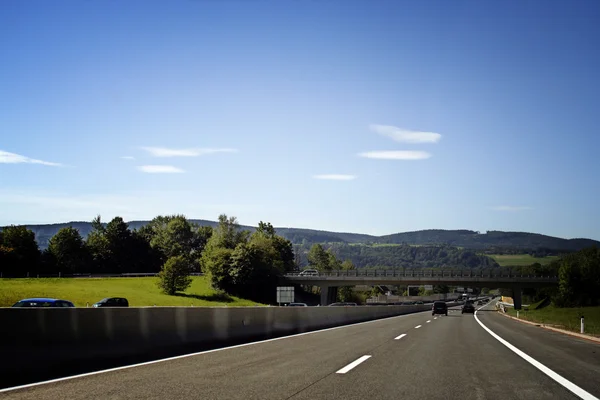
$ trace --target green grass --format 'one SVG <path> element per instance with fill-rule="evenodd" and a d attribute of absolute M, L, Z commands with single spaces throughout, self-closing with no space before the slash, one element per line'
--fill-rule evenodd
<path fill-rule="evenodd" d="M 124 297 L 128 299 L 131 306 L 253 306 L 263 305 L 257 303 L 218 292 L 211 288 L 208 278 L 203 276 L 192 277 L 192 284 L 186 292 L 173 296 L 162 294 L 156 284 L 158 277 L 112 278 L 43 278 L 13 279 L 0 279 L 0 307 L 9 307 L 21 299 L 35 297 L 47 297 L 64 299 L 71 301 L 78 307 L 86 307 L 86 303 L 92 304 L 106 297 Z"/>
<path fill-rule="evenodd" d="M 556 256 L 538 257 L 534 257 L 528 254 L 506 255 L 492 254 L 490 255 L 486 255 L 492 258 L 501 266 L 523 266 L 530 265 L 534 263 L 539 263 L 545 265 L 559 258 Z"/>
<path fill-rule="evenodd" d="M 531 306 L 529 311 L 520 310 L 519 314 L 519 318 L 538 323 L 550 325 L 557 328 L 580 332 L 580 316 L 583 314 L 585 318 L 585 333 L 600 336 L 600 307 L 566 308 L 558 308 L 551 305 L 535 310 Z M 508 314 L 516 317 L 516 311 L 512 308 L 506 308 Z"/>

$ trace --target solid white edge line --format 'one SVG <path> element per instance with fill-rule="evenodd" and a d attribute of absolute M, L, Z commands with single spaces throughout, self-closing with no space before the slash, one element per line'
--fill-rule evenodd
<path fill-rule="evenodd" d="M 206 354 L 254 345 L 264 343 L 286 339 L 324 332 L 356 326 L 392 319 L 405 317 L 431 311 L 429 310 L 406 314 L 350 324 L 317 330 L 279 337 L 257 341 L 231 346 L 197 352 L 134 364 L 96 371 L 39 382 L 12 387 L 0 389 L 0 393 L 19 390 L 53 383 L 107 373 L 159 363 L 169 361 Z"/>
<path fill-rule="evenodd" d="M 404 337 L 408 335 L 406 334 L 402 334 L 400 335 L 395 338 L 394 339 L 394 340 L 398 340 L 403 338 Z"/>
<path fill-rule="evenodd" d="M 336 372 L 338 374 L 344 374 L 348 372 L 371 357 L 371 355 L 364 355 Z"/>
<path fill-rule="evenodd" d="M 536 360 L 502 338 L 482 323 L 477 316 L 477 312 L 487 305 L 484 305 L 475 311 L 474 315 L 475 319 L 484 330 L 485 330 L 493 337 L 505 346 L 535 367 L 549 377 L 582 399 L 587 400 L 600 400 L 596 397 L 568 380 Z"/>
<path fill-rule="evenodd" d="M 419 325 L 414 328 L 417 329 L 418 329 L 422 327 L 422 325 Z"/>

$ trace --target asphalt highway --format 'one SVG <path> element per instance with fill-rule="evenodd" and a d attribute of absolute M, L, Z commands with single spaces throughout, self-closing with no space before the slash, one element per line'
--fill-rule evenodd
<path fill-rule="evenodd" d="M 430 312 L 413 314 L 203 353 L 187 357 L 13 390 L 0 392 L 0 399 L 33 399 L 37 400 L 74 399 L 261 399 L 420 399 L 555 399 L 600 398 L 600 344 L 560 334 L 508 319 L 492 311 L 481 310 L 476 314 L 461 314 L 459 310 L 451 310 L 448 316 L 432 317 Z M 560 384 L 502 343 L 479 324 L 476 318 L 491 331 L 560 376 Z M 564 386 L 572 385 L 582 390 L 578 396 Z"/>

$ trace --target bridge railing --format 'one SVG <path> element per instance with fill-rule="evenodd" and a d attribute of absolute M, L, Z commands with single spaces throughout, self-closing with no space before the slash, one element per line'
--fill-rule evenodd
<path fill-rule="evenodd" d="M 489 272 L 467 271 L 421 271 L 383 270 L 378 270 L 356 269 L 354 270 L 341 270 L 321 271 L 317 275 L 303 274 L 300 272 L 287 273 L 286 276 L 293 277 L 351 277 L 387 277 L 410 278 L 512 278 L 538 280 L 556 280 L 557 276 L 543 275 L 528 275 L 505 273 L 494 274 Z"/>

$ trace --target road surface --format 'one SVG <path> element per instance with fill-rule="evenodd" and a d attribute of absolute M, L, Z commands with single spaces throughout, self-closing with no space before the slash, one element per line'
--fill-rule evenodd
<path fill-rule="evenodd" d="M 434 399 L 574 399 L 578 397 L 500 342 L 481 326 L 472 314 L 461 315 L 460 310 L 451 310 L 448 316 L 432 317 L 429 312 L 413 314 L 210 352 L 183 358 L 56 382 L 0 393 L 0 399 L 70 400 L 95 398 L 102 399 L 258 399 L 395 399 L 403 398 Z M 589 394 L 586 399 L 600 398 L 600 344 L 552 332 L 503 317 L 487 307 L 477 313 L 477 318 L 492 331 Z"/>

